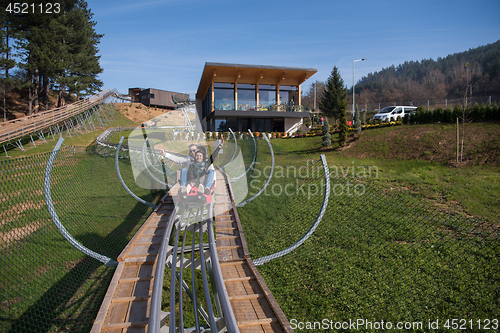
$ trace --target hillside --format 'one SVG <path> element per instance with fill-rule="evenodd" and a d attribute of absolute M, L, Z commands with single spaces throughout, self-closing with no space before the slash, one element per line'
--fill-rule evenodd
<path fill-rule="evenodd" d="M 169 126 L 178 126 L 183 127 L 185 123 L 184 122 L 184 117 L 182 112 L 177 110 L 168 110 L 160 108 L 153 107 L 149 107 L 140 103 L 115 103 L 115 106 L 119 112 L 123 114 L 127 118 L 132 121 L 137 125 L 139 125 L 158 116 L 166 114 L 167 116 Z M 195 121 L 196 115 L 189 113 L 191 122 Z"/>
<path fill-rule="evenodd" d="M 411 125 L 374 129 L 363 131 L 360 137 L 352 143 L 350 147 L 342 152 L 343 155 L 356 158 L 368 157 L 373 158 L 383 157 L 388 159 L 405 160 L 422 160 L 433 161 L 456 166 L 457 142 L 456 125 L 446 124 L 437 124 L 435 125 Z M 465 165 L 473 164 L 477 165 L 500 166 L 500 123 L 478 123 L 466 124 L 463 159 Z"/>
<path fill-rule="evenodd" d="M 356 85 L 356 94 L 363 92 L 368 95 L 369 103 L 382 102 L 393 100 L 414 100 L 431 99 L 462 98 L 468 82 L 472 89 L 474 96 L 500 95 L 500 41 L 459 53 L 448 55 L 443 58 L 434 59 L 424 59 L 420 61 L 408 61 L 397 66 L 391 66 L 375 73 L 371 73 L 361 79 Z"/>
<path fill-rule="evenodd" d="M 7 93 L 5 99 L 6 107 L 6 116 L 7 120 L 10 120 L 20 118 L 26 116 L 28 112 L 28 89 L 20 89 L 14 88 Z M 58 95 L 58 91 L 49 90 L 49 110 L 57 107 Z M 66 104 L 70 104 L 77 101 L 78 99 L 75 95 L 71 95 L 65 94 L 64 97 Z M 35 112 L 45 111 L 45 104 L 40 101 L 43 105 L 37 110 Z"/>

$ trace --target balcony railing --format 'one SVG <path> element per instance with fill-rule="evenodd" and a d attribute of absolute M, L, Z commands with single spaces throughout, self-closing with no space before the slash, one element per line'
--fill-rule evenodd
<path fill-rule="evenodd" d="M 224 100 L 226 101 L 216 101 L 214 106 L 214 110 L 227 110 L 250 111 L 266 111 L 289 112 L 303 112 L 303 106 L 292 103 L 280 104 L 281 105 L 271 104 L 272 105 L 264 104 L 260 104 L 256 105 L 255 101 L 238 101 L 237 108 L 235 108 L 235 101 Z"/>

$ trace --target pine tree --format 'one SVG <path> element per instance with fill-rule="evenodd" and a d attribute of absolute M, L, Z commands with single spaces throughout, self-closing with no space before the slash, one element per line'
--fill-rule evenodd
<path fill-rule="evenodd" d="M 97 34 L 94 29 L 95 23 L 92 19 L 93 14 L 89 10 L 85 1 L 79 0 L 75 9 L 68 14 L 67 19 L 67 26 L 70 27 L 67 39 L 71 60 L 64 77 L 63 83 L 67 86 L 70 92 L 74 92 L 78 95 L 86 95 L 94 93 L 99 90 L 103 82 L 97 79 L 97 75 L 102 72 L 99 62 L 100 56 L 97 56 L 98 50 L 97 45 L 103 36 L 102 34 Z"/>
<path fill-rule="evenodd" d="M 339 138 L 338 142 L 341 147 L 345 145 L 347 141 L 347 136 L 348 128 L 346 110 L 346 102 L 344 99 L 341 104 L 341 109 L 339 115 Z"/>
<path fill-rule="evenodd" d="M 324 89 L 323 95 L 320 102 L 320 109 L 326 116 L 333 117 L 338 120 L 342 109 L 342 104 L 345 100 L 347 95 L 347 89 L 344 85 L 343 79 L 341 77 L 337 67 L 335 66 L 332 71 L 330 76 L 327 81 L 325 91 Z"/>
<path fill-rule="evenodd" d="M 66 0 L 59 2 L 62 8 L 59 12 L 48 15 L 44 13 L 31 13 L 20 15 L 11 12 L 7 15 L 9 20 L 16 23 L 15 29 L 20 32 L 16 37 L 18 55 L 21 60 L 17 66 L 26 71 L 27 77 L 25 86 L 29 89 L 28 115 L 39 106 L 39 96 L 44 100 L 46 109 L 48 107 L 48 93 L 50 84 L 58 84 L 60 89 L 58 107 L 64 104 L 63 93 L 90 94 L 99 90 L 103 83 L 96 76 L 103 71 L 100 66 L 97 45 L 103 35 L 97 34 L 94 29 L 96 23 L 92 21 L 92 15 L 84 0 Z"/>

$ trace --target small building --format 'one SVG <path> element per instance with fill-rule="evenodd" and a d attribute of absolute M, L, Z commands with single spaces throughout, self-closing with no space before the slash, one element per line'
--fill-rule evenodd
<path fill-rule="evenodd" d="M 132 99 L 132 103 L 141 103 L 148 106 L 156 106 L 162 108 L 173 109 L 176 107 L 176 103 L 181 103 L 189 100 L 189 94 L 185 94 L 157 89 L 151 88 L 129 88 L 129 95 Z"/>
<path fill-rule="evenodd" d="M 203 131 L 226 131 L 230 128 L 234 131 L 242 132 L 250 130 L 254 132 L 285 132 L 292 133 L 298 130 L 304 123 L 304 118 L 309 118 L 310 114 L 302 110 L 301 99 L 301 84 L 317 72 L 317 69 L 251 65 L 219 63 L 205 63 L 204 69 L 196 95 L 196 107 Z"/>

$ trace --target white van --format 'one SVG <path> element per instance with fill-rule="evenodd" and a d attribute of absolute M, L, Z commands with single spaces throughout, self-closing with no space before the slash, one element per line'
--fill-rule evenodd
<path fill-rule="evenodd" d="M 418 107 L 410 106 L 388 106 L 379 111 L 373 118 L 374 122 L 380 119 L 382 121 L 396 121 L 398 117 L 404 118 L 405 114 L 411 114 L 415 112 L 417 108 Z"/>

